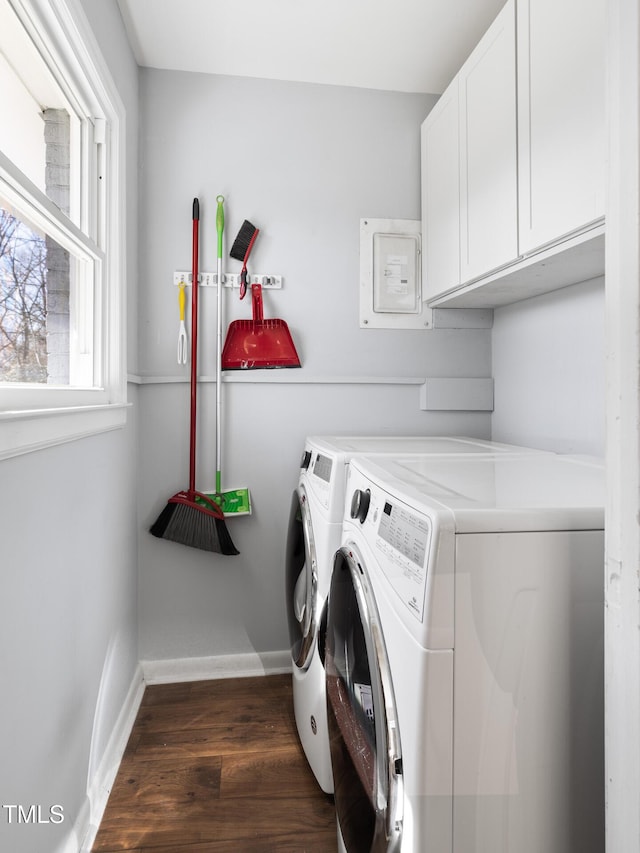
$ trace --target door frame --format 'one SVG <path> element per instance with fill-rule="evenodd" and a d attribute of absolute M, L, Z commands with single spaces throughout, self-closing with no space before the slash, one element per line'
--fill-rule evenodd
<path fill-rule="evenodd" d="M 640 109 L 640 20 L 638 0 L 608 0 L 608 68 L 607 91 L 609 139 L 606 268 L 606 433 L 607 480 L 605 580 L 605 739 L 606 771 L 606 849 L 611 853 L 640 849 L 640 811 L 637 806 L 640 793 L 640 605 L 639 582 L 640 552 L 640 205 Z"/>

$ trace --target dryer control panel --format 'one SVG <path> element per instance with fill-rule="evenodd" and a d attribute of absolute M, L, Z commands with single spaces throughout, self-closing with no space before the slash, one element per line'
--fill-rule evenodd
<path fill-rule="evenodd" d="M 313 448 L 306 448 L 302 458 L 301 471 L 320 505 L 326 510 L 331 506 L 331 501 L 335 500 L 334 493 L 337 486 L 335 482 L 335 460 L 329 456 L 321 453 Z"/>

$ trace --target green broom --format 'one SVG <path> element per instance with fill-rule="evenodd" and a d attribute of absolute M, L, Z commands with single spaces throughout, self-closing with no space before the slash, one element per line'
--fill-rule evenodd
<path fill-rule="evenodd" d="M 216 375 L 216 476 L 215 493 L 207 496 L 216 502 L 225 514 L 234 516 L 251 514 L 251 505 L 249 489 L 245 488 L 222 491 L 221 467 L 222 449 L 222 299 L 222 267 L 224 218 L 224 198 L 221 194 L 216 197 L 217 205 L 216 220 L 217 242 L 217 278 L 218 282 L 217 305 L 217 352 Z"/>
<path fill-rule="evenodd" d="M 197 379 L 198 288 L 199 212 L 199 201 L 196 197 L 193 202 L 192 297 L 191 362 L 190 446 L 189 488 L 173 495 L 150 529 L 151 535 L 204 550 L 233 556 L 239 554 L 227 529 L 221 507 L 210 497 L 195 490 L 196 456 L 196 415 Z"/>

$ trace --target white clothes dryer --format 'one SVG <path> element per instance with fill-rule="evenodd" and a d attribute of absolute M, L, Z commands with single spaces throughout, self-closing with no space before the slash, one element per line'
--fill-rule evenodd
<path fill-rule="evenodd" d="M 327 607 L 326 664 L 328 719 L 340 852 L 349 853 L 600 853 L 604 848 L 603 595 L 603 540 L 604 466 L 555 455 L 522 457 L 503 456 L 466 458 L 356 458 L 350 464 L 342 545 L 336 556 Z"/>
<path fill-rule="evenodd" d="M 457 455 L 541 453 L 529 449 L 464 437 L 418 436 L 310 436 L 306 440 L 302 457 L 298 484 L 292 498 L 286 549 L 286 605 L 292 658 L 294 711 L 298 733 L 309 764 L 321 788 L 328 793 L 333 792 L 326 712 L 323 632 L 321 623 L 333 565 L 333 557 L 340 545 L 348 463 L 357 454 L 384 456 L 411 453 L 430 457 Z"/>

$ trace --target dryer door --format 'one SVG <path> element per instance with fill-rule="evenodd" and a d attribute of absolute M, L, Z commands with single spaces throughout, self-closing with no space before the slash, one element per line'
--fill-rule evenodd
<path fill-rule="evenodd" d="M 328 719 L 335 801 L 340 833 L 347 853 L 397 853 L 401 844 L 404 800 L 400 738 L 388 660 L 375 600 L 360 555 L 352 548 L 343 548 L 336 554 L 328 604 L 325 659 Z"/>
<path fill-rule="evenodd" d="M 317 625 L 317 587 L 318 581 L 316 552 L 308 500 L 304 487 L 301 483 L 293 494 L 288 529 L 286 559 L 286 603 L 292 659 L 295 666 L 303 670 L 307 669 L 311 660 Z"/>

